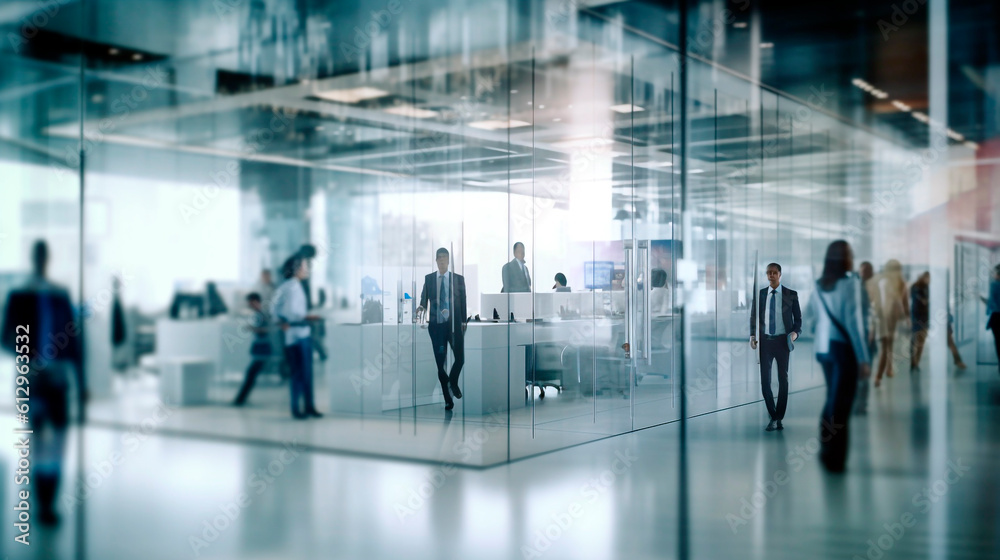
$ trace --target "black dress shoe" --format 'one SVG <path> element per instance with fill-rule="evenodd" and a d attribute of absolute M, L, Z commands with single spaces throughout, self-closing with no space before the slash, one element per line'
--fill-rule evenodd
<path fill-rule="evenodd" d="M 463 395 L 460 389 L 457 384 L 451 384 L 451 391 L 455 398 L 461 399 Z"/>
<path fill-rule="evenodd" d="M 306 416 L 310 416 L 312 417 L 319 418 L 323 417 L 323 414 L 319 413 L 316 409 L 310 409 L 312 410 L 307 410 L 305 413 Z"/>
<path fill-rule="evenodd" d="M 766 425 L 765 431 L 769 431 L 767 432 L 773 431 L 776 429 L 775 422 L 774 420 L 771 420 L 767 426 Z"/>
<path fill-rule="evenodd" d="M 779 419 L 776 424 L 776 430 L 783 430 L 783 426 L 781 421 Z"/>
<path fill-rule="evenodd" d="M 448 411 L 452 410 L 454 407 L 454 402 L 450 401 L 448 402 L 447 402 L 445 406 L 445 410 Z"/>
<path fill-rule="evenodd" d="M 306 413 L 302 413 L 294 411 L 292 413 L 292 417 L 297 420 L 304 420 L 308 418 L 308 414 Z"/>

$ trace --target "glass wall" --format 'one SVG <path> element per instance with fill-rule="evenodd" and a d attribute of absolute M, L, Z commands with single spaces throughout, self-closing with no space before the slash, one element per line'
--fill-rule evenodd
<path fill-rule="evenodd" d="M 747 343 L 750 319 L 768 262 L 781 263 L 783 283 L 807 302 L 829 241 L 845 237 L 859 260 L 886 261 L 890 251 L 874 240 L 896 236 L 908 213 L 912 176 L 899 182 L 910 151 L 889 138 L 844 119 L 823 95 L 794 97 L 722 66 L 726 56 L 708 56 L 722 32 L 694 35 L 698 50 L 678 50 L 678 10 L 664 8 L 655 34 L 641 7 L 581 6 L 573 2 L 425 1 L 380 3 L 153 2 L 123 23 L 107 16 L 108 1 L 77 3 L 64 8 L 85 30 L 53 19 L 50 39 L 84 37 L 74 52 L 3 51 L 2 84 L 33 84 L 2 91 L 4 185 L 0 215 L 0 291 L 24 281 L 30 243 L 43 236 L 53 249 L 50 273 L 85 304 L 91 422 L 122 428 L 141 422 L 162 405 L 173 411 L 161 427 L 185 434 L 279 443 L 296 438 L 316 448 L 483 466 L 679 420 L 682 397 L 691 416 L 761 400 L 758 364 Z M 308 291 L 315 405 L 325 417 L 300 423 L 290 416 L 286 334 L 274 320 L 262 328 L 246 296 L 257 292 L 265 313 L 284 278 L 283 263 L 295 254 L 309 256 Z M 443 325 L 438 292 L 450 296 L 447 350 L 445 372 L 462 355 L 458 389 L 440 382 L 431 332 Z M 792 359 L 792 392 L 823 385 L 807 333 Z M 752 10 L 728 14 L 701 11 L 689 21 L 720 21 L 721 28 L 751 19 Z M 241 406 L 233 406 L 251 363 L 261 361 L 254 390 Z M 873 219 L 869 208 L 891 193 L 893 208 Z M 761 61 L 752 57 L 732 64 L 746 70 Z M 269 342 L 270 354 L 251 351 L 259 341 Z"/>

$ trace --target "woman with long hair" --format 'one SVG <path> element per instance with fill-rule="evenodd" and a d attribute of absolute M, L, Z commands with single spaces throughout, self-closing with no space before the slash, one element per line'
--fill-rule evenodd
<path fill-rule="evenodd" d="M 902 276 L 902 266 L 898 260 L 892 259 L 886 263 L 878 283 L 880 303 L 878 307 L 880 315 L 878 322 L 879 334 L 881 342 L 881 350 L 874 387 L 879 387 L 883 374 L 891 378 L 893 374 L 894 341 L 896 335 L 897 323 L 909 315 L 909 309 L 906 286 Z"/>
<path fill-rule="evenodd" d="M 844 239 L 830 243 L 826 253 L 822 275 L 817 281 L 809 303 L 810 314 L 814 319 L 816 356 L 823 370 L 827 388 L 826 398 L 820 421 L 821 460 L 826 468 L 834 473 L 843 471 L 846 463 L 848 444 L 848 424 L 859 376 L 864 379 L 870 376 L 870 357 L 865 334 L 860 279 L 852 273 L 853 255 L 850 245 Z"/>
<path fill-rule="evenodd" d="M 306 294 L 302 280 L 309 277 L 309 261 L 299 253 L 286 260 L 282 268 L 285 280 L 277 289 L 273 298 L 271 311 L 283 330 L 285 355 L 291 371 L 290 389 L 291 397 L 291 413 L 294 419 L 303 419 L 322 416 L 315 408 L 313 393 L 312 341 L 309 321 L 317 320 L 315 316 L 309 315 Z M 303 408 L 299 407 L 299 402 L 303 400 Z"/>

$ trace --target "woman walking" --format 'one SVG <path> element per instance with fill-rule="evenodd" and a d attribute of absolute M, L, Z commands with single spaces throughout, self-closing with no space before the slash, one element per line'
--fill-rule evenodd
<path fill-rule="evenodd" d="M 845 468 L 848 446 L 848 424 L 859 377 L 866 378 L 870 376 L 870 358 L 864 330 L 861 281 L 851 272 L 853 265 L 853 253 L 847 241 L 839 240 L 830 244 L 826 253 L 823 271 L 811 296 L 809 307 L 815 326 L 815 352 L 823 370 L 827 388 L 826 398 L 820 421 L 821 460 L 829 472 L 841 472 Z"/>
<path fill-rule="evenodd" d="M 906 286 L 902 276 L 902 267 L 898 260 L 892 259 L 885 264 L 882 276 L 878 282 L 880 302 L 879 309 L 880 315 L 878 322 L 879 334 L 882 346 L 874 387 L 879 387 L 883 374 L 891 378 L 893 374 L 894 343 L 898 321 L 909 315 L 909 309 Z"/>
<path fill-rule="evenodd" d="M 290 389 L 291 397 L 291 413 L 294 419 L 304 419 L 310 416 L 318 417 L 322 416 L 315 408 L 313 396 L 312 373 L 312 341 L 309 321 L 317 319 L 307 314 L 307 300 L 302 280 L 309 277 L 309 261 L 298 253 L 284 263 L 282 272 L 285 280 L 276 290 L 272 304 L 272 316 L 278 320 L 284 333 L 284 345 L 285 355 L 291 371 Z M 300 399 L 304 401 L 303 409 L 298 408 Z"/>

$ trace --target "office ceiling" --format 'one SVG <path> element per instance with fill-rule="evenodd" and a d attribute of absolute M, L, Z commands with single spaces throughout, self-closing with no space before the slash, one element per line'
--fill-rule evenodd
<path fill-rule="evenodd" d="M 144 2 L 142 11 L 121 0 L 72 1 L 19 53 L 5 51 L 0 69 L 0 111 L 17 117 L 0 134 L 7 148 L 59 155 L 79 138 L 79 66 L 86 66 L 84 124 L 108 146 L 138 147 L 304 168 L 330 173 L 403 180 L 338 183 L 359 193 L 381 188 L 498 190 L 566 200 L 566 190 L 547 186 L 568 180 L 573 157 L 594 159 L 595 181 L 612 186 L 616 206 L 642 212 L 653 204 L 675 208 L 680 135 L 676 57 L 677 2 L 573 2 L 578 19 L 535 2 L 477 2 L 457 11 L 439 1 L 416 0 L 400 15 L 370 16 L 386 7 L 372 2 L 252 1 L 223 12 L 197 0 Z M 884 42 L 877 21 L 892 17 L 891 1 L 820 5 L 768 1 L 736 13 L 721 49 L 713 40 L 694 52 L 734 73 L 704 64 L 693 70 L 688 151 L 692 202 L 708 209 L 727 208 L 737 215 L 742 191 L 800 202 L 799 211 L 860 209 L 857 188 L 883 182 L 872 173 L 884 151 L 878 138 L 909 148 L 927 144 L 927 125 L 852 84 L 858 77 L 918 110 L 927 106 L 926 12 L 920 11 Z M 996 68 L 997 46 L 988 29 L 998 18 L 996 6 L 964 0 L 952 3 L 950 52 L 964 61 L 955 68 L 948 120 L 965 139 L 980 141 L 990 133 L 979 116 L 991 95 L 980 77 Z M 831 98 L 806 121 L 789 119 L 818 86 Z M 693 34 L 718 17 L 720 3 L 703 3 L 691 10 Z M 0 13 L 0 31 L 17 25 L 30 9 L 16 2 Z M 758 99 L 744 77 L 765 83 L 762 112 L 748 110 Z M 754 70 L 749 40 L 761 40 L 759 71 Z M 381 31 L 359 34 L 374 18 Z M 273 126 L 276 112 L 287 126 Z M 632 104 L 642 110 L 616 113 Z M 632 60 L 616 53 L 638 53 Z"/>

